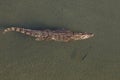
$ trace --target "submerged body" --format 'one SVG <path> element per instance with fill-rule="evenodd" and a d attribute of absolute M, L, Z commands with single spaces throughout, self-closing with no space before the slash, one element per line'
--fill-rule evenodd
<path fill-rule="evenodd" d="M 56 41 L 67 42 L 75 40 L 81 40 L 89 38 L 94 36 L 94 34 L 93 33 L 79 32 L 74 32 L 67 30 L 48 30 L 50 29 L 42 30 L 35 30 L 27 29 L 16 27 L 12 27 L 4 29 L 3 33 L 9 32 L 10 31 L 14 31 L 18 32 L 31 36 L 35 37 L 35 40 L 39 41 L 44 40 L 52 40 Z"/>

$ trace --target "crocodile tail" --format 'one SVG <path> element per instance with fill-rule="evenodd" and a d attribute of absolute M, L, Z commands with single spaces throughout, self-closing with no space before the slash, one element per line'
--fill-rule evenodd
<path fill-rule="evenodd" d="M 4 29 L 3 33 L 10 32 L 10 31 L 14 31 L 18 32 L 25 33 L 25 32 L 24 28 L 12 27 Z"/>

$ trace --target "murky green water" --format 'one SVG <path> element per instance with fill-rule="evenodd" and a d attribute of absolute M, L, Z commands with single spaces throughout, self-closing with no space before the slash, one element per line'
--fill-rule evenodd
<path fill-rule="evenodd" d="M 120 80 L 120 47 L 119 43 L 120 39 L 120 9 L 119 0 L 0 0 L 0 27 L 1 29 L 5 28 L 9 26 L 17 26 L 21 27 L 34 29 L 43 28 L 65 28 L 69 29 L 73 31 L 80 31 L 91 32 L 95 34 L 95 37 L 86 40 L 69 42 L 69 43 L 56 42 L 52 41 L 45 41 L 37 42 L 32 38 L 22 34 L 14 32 L 10 32 L 4 35 L 0 32 L 0 80 Z"/>

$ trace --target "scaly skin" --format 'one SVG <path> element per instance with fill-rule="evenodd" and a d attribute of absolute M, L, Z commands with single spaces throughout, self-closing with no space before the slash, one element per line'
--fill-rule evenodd
<path fill-rule="evenodd" d="M 89 38 L 94 36 L 94 34 L 93 33 L 79 32 L 74 32 L 67 30 L 48 30 L 50 29 L 42 30 L 35 30 L 27 29 L 16 27 L 12 27 L 4 29 L 3 33 L 9 32 L 10 31 L 14 31 L 22 33 L 36 38 L 34 39 L 38 41 L 45 40 L 52 40 L 56 41 L 67 42 L 75 40 L 81 40 Z"/>

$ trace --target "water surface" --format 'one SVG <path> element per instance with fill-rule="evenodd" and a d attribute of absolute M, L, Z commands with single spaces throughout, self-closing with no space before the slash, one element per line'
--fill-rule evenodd
<path fill-rule="evenodd" d="M 91 32 L 95 34 L 95 37 L 86 40 L 69 42 L 69 43 L 56 42 L 52 41 L 45 41 L 37 42 L 32 38 L 22 34 L 14 32 L 10 32 L 4 35 L 0 31 L 0 79 L 5 80 L 120 80 L 120 52 L 119 48 L 120 48 L 119 44 L 120 38 L 120 22 L 119 24 L 120 18 L 120 9 L 119 0 L 57 0 L 18 0 L 0 0 L 0 30 L 9 26 L 15 26 L 33 29 L 46 28 L 64 28 L 69 29 L 73 31 L 80 31 Z"/>

